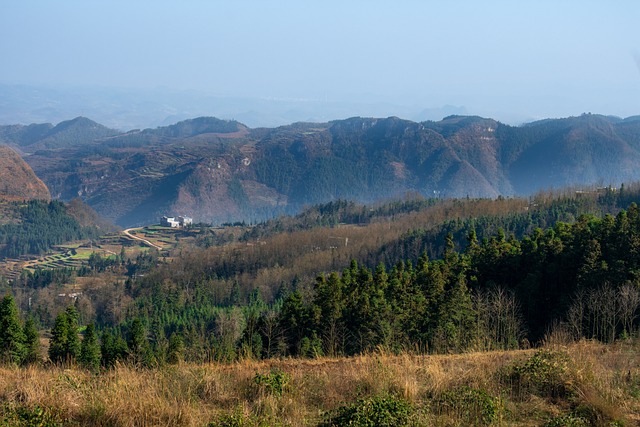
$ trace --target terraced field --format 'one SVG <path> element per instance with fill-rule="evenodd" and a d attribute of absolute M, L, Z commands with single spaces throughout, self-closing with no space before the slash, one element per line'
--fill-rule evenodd
<path fill-rule="evenodd" d="M 180 230 L 154 226 L 150 226 L 119 233 L 106 235 L 96 240 L 90 241 L 80 241 L 56 246 L 52 252 L 41 256 L 25 256 L 18 259 L 8 259 L 0 260 L 0 275 L 11 281 L 19 277 L 23 270 L 33 271 L 38 268 L 52 269 L 61 268 L 79 268 L 84 265 L 88 265 L 89 258 L 94 253 L 104 257 L 119 255 L 123 248 L 127 257 L 134 258 L 141 252 L 149 250 L 150 246 L 162 251 L 169 251 L 179 244 L 192 243 L 198 232 L 197 230 Z"/>

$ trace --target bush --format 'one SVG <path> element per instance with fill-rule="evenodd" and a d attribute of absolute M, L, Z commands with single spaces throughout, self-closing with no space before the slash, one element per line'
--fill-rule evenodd
<path fill-rule="evenodd" d="M 209 423 L 206 427 L 243 427 L 248 425 L 243 415 L 238 413 L 236 414 L 223 414 L 218 416 L 217 420 Z"/>
<path fill-rule="evenodd" d="M 490 395 L 486 390 L 463 386 L 452 390 L 444 392 L 440 397 L 434 401 L 434 412 L 445 413 L 451 415 L 458 421 L 463 422 L 468 425 L 489 425 L 498 420 L 501 408 L 499 399 Z"/>
<path fill-rule="evenodd" d="M 6 406 L 0 410 L 0 427 L 55 427 L 62 426 L 63 424 L 56 416 L 46 409 L 38 406 L 32 407 L 12 407 Z"/>
<path fill-rule="evenodd" d="M 506 376 L 507 380 L 511 385 L 516 397 L 522 396 L 525 393 L 530 393 L 545 398 L 568 398 L 574 393 L 570 386 L 569 359 L 565 353 L 543 349 L 538 351 L 530 358 L 522 364 L 513 366 Z"/>
<path fill-rule="evenodd" d="M 254 382 L 260 390 L 276 396 L 281 397 L 289 385 L 292 377 L 286 373 L 278 370 L 274 370 L 269 373 L 265 374 L 256 373 L 254 377 Z"/>
<path fill-rule="evenodd" d="M 403 426 L 407 425 L 411 411 L 411 406 L 406 401 L 390 396 L 383 397 L 378 396 L 365 399 L 360 399 L 356 403 L 339 407 L 334 413 L 329 415 L 326 421 L 320 424 L 319 427 L 339 427 L 343 426 L 362 427 L 390 427 Z"/>
<path fill-rule="evenodd" d="M 576 416 L 572 414 L 567 414 L 555 417 L 544 424 L 544 427 L 579 427 L 586 426 L 590 425 L 584 418 Z"/>

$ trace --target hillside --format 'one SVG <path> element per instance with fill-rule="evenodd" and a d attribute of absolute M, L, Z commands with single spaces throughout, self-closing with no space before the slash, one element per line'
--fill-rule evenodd
<path fill-rule="evenodd" d="M 48 124 L 34 124 L 26 126 L 17 125 L 0 127 L 0 143 L 3 143 L 14 146 L 22 151 L 32 153 L 38 150 L 47 149 L 56 149 L 80 145 L 90 141 L 116 135 L 120 132 L 108 128 L 84 117 L 77 117 L 75 119 L 64 121 L 55 126 Z"/>
<path fill-rule="evenodd" d="M 640 292 L 635 285 L 640 275 L 636 244 L 640 239 L 640 209 L 633 202 L 623 211 L 617 206 L 640 200 L 639 184 L 612 191 L 539 195 L 533 199 L 461 200 L 410 200 L 371 207 L 340 201 L 311 207 L 295 217 L 283 217 L 258 226 L 204 227 L 182 230 L 147 227 L 134 233 L 162 244 L 160 253 L 117 238 L 107 245 L 94 236 L 91 253 L 82 248 L 87 263 L 76 270 L 45 265 L 14 278 L 11 286 L 18 291 L 3 300 L 4 314 L 20 311 L 47 332 L 41 349 L 38 332 L 24 320 L 12 321 L 25 332 L 24 347 L 4 346 L 0 358 L 30 366 L 2 370 L 7 398 L 0 414 L 12 426 L 28 419 L 63 424 L 117 424 L 214 425 L 316 425 L 393 425 L 633 425 L 639 420 L 637 339 Z M 64 213 L 62 204 L 29 203 L 36 217 L 25 218 L 25 223 L 40 224 L 53 213 Z M 444 249 L 433 256 L 425 256 L 442 238 Z M 81 351 L 74 344 L 83 329 Z M 71 211 L 85 210 L 76 200 Z M 129 394 L 145 397 L 128 400 Z"/>
<path fill-rule="evenodd" d="M 197 221 L 217 223 L 242 220 L 254 222 L 283 213 L 296 213 L 304 206 L 339 199 L 347 199 L 368 203 L 415 193 L 428 197 L 468 197 L 527 196 L 540 190 L 575 185 L 614 185 L 640 179 L 640 172 L 634 165 L 640 164 L 640 121 L 588 114 L 577 117 L 544 120 L 516 128 L 482 117 L 450 116 L 438 122 L 414 122 L 397 118 L 353 118 L 325 123 L 298 123 L 283 127 L 250 129 L 240 123 L 209 118 L 198 118 L 163 127 L 114 135 L 103 129 L 96 133 L 96 125 L 87 126 L 85 119 L 76 124 L 73 138 L 52 140 L 52 133 L 59 125 L 45 132 L 39 124 L 22 127 L 0 127 L 0 135 L 28 154 L 29 163 L 48 185 L 54 197 L 68 200 L 79 196 L 102 215 L 123 226 L 152 223 L 161 215 L 189 215 Z"/>
<path fill-rule="evenodd" d="M 0 200 L 25 200 L 36 199 L 49 200 L 51 197 L 46 186 L 35 174 L 31 168 L 15 151 L 8 147 L 0 145 Z"/>
<path fill-rule="evenodd" d="M 582 342 L 561 347 L 557 345 L 538 350 L 427 356 L 375 354 L 353 358 L 322 358 L 311 360 L 244 361 L 234 364 L 190 364 L 143 370 L 123 364 L 99 375 L 77 368 L 1 368 L 0 393 L 6 396 L 0 414 L 9 426 L 110 425 L 125 426 L 144 425 L 225 427 L 230 426 L 429 426 L 433 425 L 581 426 L 637 425 L 640 418 L 638 391 L 640 380 L 638 342 L 604 346 L 593 342 Z"/>

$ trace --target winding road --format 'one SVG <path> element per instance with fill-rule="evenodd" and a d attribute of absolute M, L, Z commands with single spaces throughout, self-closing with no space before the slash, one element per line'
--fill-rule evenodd
<path fill-rule="evenodd" d="M 133 239 L 138 240 L 142 242 L 151 247 L 155 248 L 159 250 L 163 250 L 163 247 L 160 246 L 153 243 L 148 240 L 136 236 L 130 233 L 132 231 L 142 229 L 140 228 L 129 228 L 124 230 L 123 229 L 123 234 Z"/>

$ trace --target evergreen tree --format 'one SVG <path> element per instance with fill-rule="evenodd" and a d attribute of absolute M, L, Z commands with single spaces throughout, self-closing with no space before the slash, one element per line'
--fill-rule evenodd
<path fill-rule="evenodd" d="M 292 355 L 299 355 L 302 347 L 303 338 L 310 336 L 312 332 L 310 326 L 310 313 L 303 301 L 302 296 L 298 289 L 287 296 L 283 303 L 279 318 L 279 325 L 286 344 L 286 353 Z"/>
<path fill-rule="evenodd" d="M 146 335 L 146 330 L 141 320 L 137 318 L 133 320 L 130 328 L 127 343 L 129 351 L 129 357 L 134 364 L 145 366 L 151 366 L 155 361 L 150 348 Z"/>
<path fill-rule="evenodd" d="M 22 363 L 37 363 L 41 361 L 40 337 L 34 321 L 32 317 L 29 317 L 25 323 L 24 327 L 25 345 L 25 357 Z"/>
<path fill-rule="evenodd" d="M 128 353 L 127 342 L 119 335 L 115 336 L 106 330 L 102 335 L 101 348 L 101 358 L 103 366 L 109 367 L 113 367 L 117 362 L 125 359 Z"/>
<path fill-rule="evenodd" d="M 129 350 L 132 356 L 136 356 L 141 354 L 143 350 L 145 344 L 146 338 L 145 336 L 146 332 L 141 320 L 136 318 L 132 323 L 129 331 L 129 335 L 127 343 Z"/>
<path fill-rule="evenodd" d="M 74 363 L 78 356 L 80 351 L 80 341 L 78 335 L 78 313 L 74 306 L 70 306 L 64 311 L 59 313 L 55 320 L 54 326 L 51 331 L 51 336 L 49 351 L 49 357 L 53 363 Z"/>
<path fill-rule="evenodd" d="M 67 318 L 67 346 L 66 348 L 67 356 L 71 361 L 75 361 L 78 357 L 80 353 L 80 349 L 81 345 L 78 333 L 78 324 L 79 314 L 74 305 L 68 307 L 65 311 Z"/>
<path fill-rule="evenodd" d="M 184 352 L 185 348 L 184 343 L 182 336 L 178 333 L 174 333 L 170 336 L 169 343 L 167 359 L 167 362 L 171 364 L 177 364 L 181 363 L 184 359 Z"/>
<path fill-rule="evenodd" d="M 0 303 L 0 361 L 6 363 L 20 363 L 25 355 L 25 350 L 24 343 L 25 339 L 23 331 L 19 321 L 17 308 L 14 300 L 12 296 L 6 295 Z"/>
<path fill-rule="evenodd" d="M 94 325 L 89 323 L 86 328 L 80 350 L 79 361 L 83 367 L 92 371 L 96 371 L 99 369 L 101 360 L 101 351 Z"/>
<path fill-rule="evenodd" d="M 338 351 L 342 349 L 345 336 L 344 326 L 342 322 L 342 317 L 344 306 L 343 285 L 341 280 L 337 273 L 333 272 L 328 279 L 323 275 L 319 276 L 316 281 L 314 304 L 314 322 L 317 326 L 324 345 L 325 353 L 331 356 L 337 355 Z"/>
<path fill-rule="evenodd" d="M 52 327 L 48 354 L 51 361 L 55 363 L 60 363 L 68 361 L 68 347 L 69 325 L 67 314 L 64 311 L 59 313 L 56 317 L 53 328 Z"/>
<path fill-rule="evenodd" d="M 475 315 L 471 298 L 466 285 L 464 276 L 460 275 L 457 279 L 447 291 L 443 303 L 440 305 L 437 322 L 432 343 L 433 348 L 438 352 L 460 352 L 467 349 L 473 339 L 472 335 Z"/>

